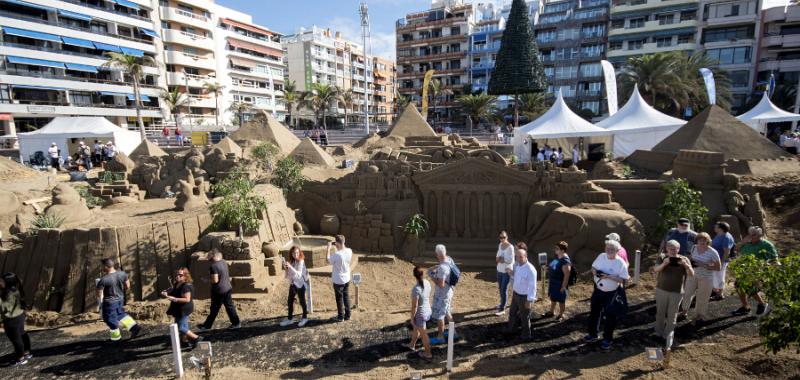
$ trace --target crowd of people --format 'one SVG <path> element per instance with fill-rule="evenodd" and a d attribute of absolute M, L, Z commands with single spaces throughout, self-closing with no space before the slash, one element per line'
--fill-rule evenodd
<path fill-rule="evenodd" d="M 71 171 L 86 171 L 100 165 L 104 162 L 112 160 L 118 151 L 113 141 L 108 141 L 104 144 L 98 140 L 94 140 L 94 145 L 90 147 L 84 140 L 79 140 L 77 152 L 71 155 L 62 156 L 62 151 L 55 142 L 52 142 L 47 152 L 47 156 L 51 167 L 58 171 L 63 169 Z"/>
<path fill-rule="evenodd" d="M 312 129 L 306 130 L 303 137 L 308 137 L 312 139 L 316 143 L 321 146 L 328 146 L 328 138 L 326 129 L 316 126 Z"/>
<path fill-rule="evenodd" d="M 780 147 L 793 154 L 798 154 L 800 146 L 800 132 L 790 130 L 786 130 L 780 135 L 778 143 Z"/>
<path fill-rule="evenodd" d="M 183 135 L 183 131 L 177 126 L 172 130 L 172 135 L 174 135 L 177 146 L 183 147 L 184 145 L 185 139 Z M 162 137 L 167 141 L 167 146 L 171 146 L 171 133 L 169 127 L 164 126 L 162 130 Z"/>
<path fill-rule="evenodd" d="M 688 318 L 693 307 L 690 325 L 700 327 L 709 320 L 709 302 L 725 298 L 727 263 L 737 255 L 751 255 L 760 260 L 773 261 L 779 259 L 775 245 L 763 238 L 763 229 L 751 226 L 742 242 L 736 245 L 726 222 L 715 223 L 715 238 L 704 232 L 697 233 L 690 228 L 689 220 L 682 218 L 663 238 L 657 263 L 648 270 L 656 276 L 655 298 L 656 316 L 652 339 L 662 344 L 667 360 L 673 346 L 676 323 Z M 414 266 L 410 316 L 411 338 L 405 347 L 416 352 L 424 360 L 432 360 L 431 346 L 445 343 L 450 332 L 445 329 L 446 323 L 453 322 L 453 303 L 461 272 L 443 244 L 435 245 L 437 264 L 430 268 Z M 591 264 L 593 287 L 584 342 L 591 343 L 600 340 L 599 347 L 604 350 L 612 349 L 617 322 L 626 315 L 628 307 L 626 289 L 630 277 L 627 253 L 623 248 L 618 233 L 605 235 L 605 249 Z M 537 300 L 537 280 L 542 275 L 528 259 L 528 248 L 525 243 L 511 244 L 507 231 L 501 231 L 495 258 L 499 301 L 494 314 L 502 316 L 508 311 L 506 332 L 529 342 L 534 336 L 531 325 L 534 304 Z M 111 259 L 103 259 L 103 277 L 97 280 L 96 295 L 102 319 L 108 327 L 110 341 L 121 341 L 123 328 L 135 340 L 142 328 L 124 309 L 125 292 L 131 287 L 128 275 Z M 24 326 L 26 308 L 20 280 L 12 273 L 4 273 L 0 279 L 0 317 L 15 351 L 14 365 L 24 365 L 32 358 L 30 341 Z M 575 284 L 578 276 L 570 258 L 568 242 L 561 241 L 554 245 L 552 258 L 545 268 L 548 284 L 545 292 L 550 302 L 549 310 L 541 316 L 561 322 L 567 318 L 566 307 L 571 285 Z M 183 347 L 193 349 L 203 338 L 190 330 L 189 319 L 194 310 L 195 292 L 191 274 L 187 268 L 181 266 L 170 280 L 172 286 L 159 294 L 170 302 L 166 313 L 173 318 L 180 334 Z M 300 247 L 293 246 L 283 265 L 288 286 L 287 315 L 280 323 L 280 327 L 303 327 L 309 322 L 306 298 L 309 286 L 309 276 Z M 240 329 L 241 323 L 233 302 L 231 280 L 226 262 L 216 248 L 208 253 L 211 306 L 208 318 L 196 328 L 201 332 L 211 329 L 220 310 L 224 305 L 232 329 Z M 331 284 L 338 311 L 330 322 L 344 322 L 351 318 L 349 287 L 352 278 L 350 270 L 353 253 L 342 234 L 327 246 L 326 258 L 332 268 Z M 751 296 L 757 301 L 756 316 L 768 312 L 768 304 L 758 292 L 747 293 L 736 287 L 742 306 L 731 314 L 743 315 L 751 312 L 748 300 Z M 294 319 L 295 298 L 303 311 L 299 322 Z M 435 333 L 428 335 L 428 323 L 435 323 Z M 510 303 L 507 295 L 509 286 L 511 290 Z M 416 351 L 421 340 L 423 350 Z"/>

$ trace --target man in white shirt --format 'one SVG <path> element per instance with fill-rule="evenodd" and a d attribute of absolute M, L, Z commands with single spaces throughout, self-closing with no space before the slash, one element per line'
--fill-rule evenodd
<path fill-rule="evenodd" d="M 434 295 L 432 305 L 432 312 L 431 319 L 437 321 L 437 337 L 431 339 L 431 344 L 437 345 L 445 342 L 445 320 L 452 323 L 453 319 L 451 312 L 454 289 L 450 282 L 451 264 L 453 264 L 453 260 L 447 256 L 446 247 L 441 244 L 435 246 L 435 251 L 439 265 L 429 269 L 428 273 L 434 284 Z"/>
<path fill-rule="evenodd" d="M 51 164 L 52 167 L 57 170 L 60 170 L 60 165 L 59 158 L 60 160 L 59 150 L 56 143 L 54 141 L 48 149 L 48 154 L 50 158 Z"/>
<path fill-rule="evenodd" d="M 350 267 L 353 251 L 345 246 L 345 237 L 342 235 L 336 235 L 334 244 L 336 249 L 335 252 L 331 253 L 332 246 L 329 242 L 326 253 L 327 260 L 332 266 L 332 279 L 335 295 L 337 307 L 337 316 L 332 318 L 331 321 L 338 322 L 349 320 L 351 315 L 350 308 L 349 292 L 348 290 L 351 277 L 350 271 Z"/>
<path fill-rule="evenodd" d="M 520 324 L 523 330 L 521 335 L 524 340 L 529 340 L 532 338 L 530 321 L 532 312 L 532 306 L 536 299 L 537 283 L 537 273 L 533 265 L 529 263 L 526 250 L 522 249 L 516 249 L 516 260 L 519 264 L 514 268 L 513 279 L 513 294 L 508 323 L 510 332 L 515 332 Z"/>

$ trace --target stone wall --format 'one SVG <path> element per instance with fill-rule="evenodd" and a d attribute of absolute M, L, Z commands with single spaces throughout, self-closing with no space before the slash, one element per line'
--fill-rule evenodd
<path fill-rule="evenodd" d="M 176 269 L 182 266 L 189 266 L 189 256 L 201 235 L 211 225 L 211 217 L 205 213 L 191 218 L 126 227 L 58 230 L 60 229 L 42 229 L 37 235 L 26 238 L 20 249 L 0 253 L 0 271 L 17 273 L 23 281 L 27 303 L 37 310 L 47 310 L 75 314 L 93 310 L 97 307 L 95 296 L 95 279 L 102 277 L 100 259 L 111 258 L 117 262 L 120 268 L 128 273 L 132 289 L 127 295 L 137 301 L 157 299 L 160 291 L 169 288 L 169 278 Z"/>

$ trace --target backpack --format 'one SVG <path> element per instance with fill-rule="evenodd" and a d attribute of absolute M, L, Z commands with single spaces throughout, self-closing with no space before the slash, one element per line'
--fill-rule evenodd
<path fill-rule="evenodd" d="M 461 272 L 459 268 L 455 265 L 455 263 L 451 261 L 449 264 L 450 270 L 449 280 L 448 282 L 450 286 L 455 287 L 460 279 Z"/>
<path fill-rule="evenodd" d="M 568 286 L 572 286 L 576 284 L 578 279 L 578 275 L 577 271 L 574 266 L 571 266 L 568 282 Z"/>

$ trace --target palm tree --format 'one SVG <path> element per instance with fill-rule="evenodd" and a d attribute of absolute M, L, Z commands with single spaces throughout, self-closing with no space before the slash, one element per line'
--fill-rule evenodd
<path fill-rule="evenodd" d="M 710 58 L 703 52 L 697 52 L 690 55 L 683 54 L 682 65 L 683 77 L 689 81 L 691 89 L 690 93 L 688 106 L 696 110 L 705 109 L 708 105 L 708 97 L 706 87 L 703 79 L 699 72 L 700 68 L 708 68 L 713 72 L 714 76 L 716 95 L 716 105 L 717 105 L 729 111 L 732 100 L 732 96 L 730 90 L 731 86 L 731 82 L 727 71 L 719 68 L 719 62 Z"/>
<path fill-rule="evenodd" d="M 244 115 L 253 111 L 254 107 L 249 103 L 238 101 L 234 101 L 229 107 L 227 111 L 235 114 L 237 118 L 239 128 L 244 127 Z"/>
<path fill-rule="evenodd" d="M 629 58 L 619 75 L 619 81 L 622 93 L 626 100 L 636 84 L 644 98 L 650 101 L 653 106 L 660 110 L 674 114 L 679 113 L 683 106 L 689 103 L 690 87 L 682 77 L 684 73 L 679 52 L 662 53 L 650 54 Z M 697 72 L 694 76 L 700 76 Z"/>
<path fill-rule="evenodd" d="M 395 117 L 399 117 L 400 113 L 406 108 L 411 101 L 411 99 L 401 94 L 399 91 L 395 90 L 394 97 Z"/>
<path fill-rule="evenodd" d="M 444 88 L 445 86 L 441 80 L 437 79 L 432 79 L 429 84 L 429 92 L 431 99 L 432 108 L 434 115 L 433 126 L 435 129 L 435 123 L 438 115 L 437 112 L 438 99 L 441 97 L 445 97 L 453 94 L 452 90 Z"/>
<path fill-rule="evenodd" d="M 157 66 L 156 60 L 149 56 L 145 56 L 139 57 L 131 55 L 112 52 L 106 52 L 108 59 L 102 66 L 114 69 L 118 69 L 130 75 L 132 79 L 134 92 L 134 100 L 137 120 L 142 140 L 146 140 L 146 133 L 141 113 L 141 108 L 140 81 L 143 75 L 143 66 Z"/>
<path fill-rule="evenodd" d="M 490 117 L 492 109 L 497 99 L 495 96 L 484 94 L 474 95 L 469 95 L 459 96 L 456 100 L 462 111 L 467 117 L 470 135 L 472 134 L 473 124 L 477 122 L 479 123 L 481 119 Z"/>
<path fill-rule="evenodd" d="M 176 127 L 178 127 L 178 113 L 179 107 L 186 105 L 188 101 L 188 97 L 183 93 L 176 87 L 172 92 L 166 89 L 162 89 L 161 96 L 169 108 L 171 114 Z"/>
<path fill-rule="evenodd" d="M 301 98 L 302 94 L 301 92 L 297 91 L 296 82 L 294 81 L 288 81 L 284 86 L 284 100 L 286 104 L 287 108 L 287 112 L 289 117 L 289 121 L 290 127 L 297 125 L 293 117 L 293 107 L 298 104 Z"/>
<path fill-rule="evenodd" d="M 219 95 L 221 95 L 223 90 L 225 86 L 217 82 L 205 82 L 203 85 L 203 89 L 208 93 L 213 93 L 215 98 L 215 116 L 216 126 L 219 127 L 219 105 L 218 101 Z M 225 126 L 223 124 L 223 131 L 225 130 Z"/>
<path fill-rule="evenodd" d="M 543 92 L 538 92 L 536 93 L 529 93 L 520 95 L 518 101 L 518 109 L 519 113 L 525 115 L 530 121 L 535 119 L 547 111 L 552 105 L 554 98 Z"/>
<path fill-rule="evenodd" d="M 337 100 L 343 104 L 344 112 L 344 127 L 347 128 L 348 116 L 348 111 L 352 106 L 354 102 L 354 94 L 352 89 L 342 90 L 338 95 Z"/>
<path fill-rule="evenodd" d="M 339 91 L 338 87 L 320 83 L 313 83 L 311 92 L 305 97 L 307 98 L 306 102 L 315 110 L 315 115 L 321 115 L 323 123 L 323 129 L 327 130 L 326 113 L 333 101 L 337 99 Z"/>

